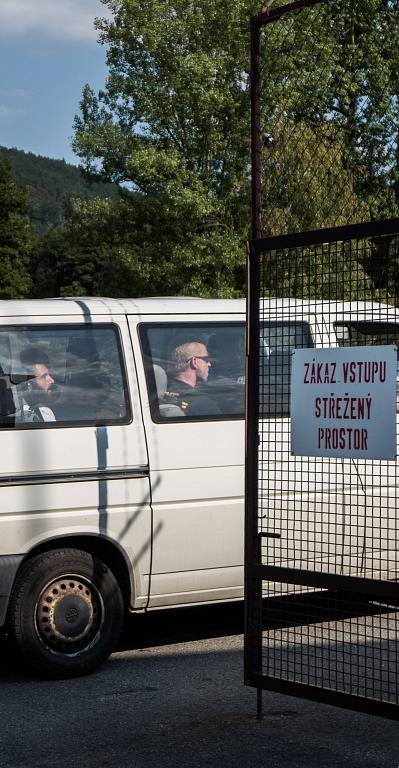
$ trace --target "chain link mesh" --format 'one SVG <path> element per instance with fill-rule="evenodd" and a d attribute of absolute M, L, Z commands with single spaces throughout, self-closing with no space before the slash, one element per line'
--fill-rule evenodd
<path fill-rule="evenodd" d="M 399 3 L 382 0 L 324 0 L 298 13 L 287 13 L 262 27 L 261 55 L 262 101 L 261 108 L 263 229 L 265 234 L 275 235 L 398 216 L 399 210 L 398 140 L 399 122 Z"/>

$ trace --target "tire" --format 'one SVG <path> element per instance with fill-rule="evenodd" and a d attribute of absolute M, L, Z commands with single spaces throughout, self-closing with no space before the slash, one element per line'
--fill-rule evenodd
<path fill-rule="evenodd" d="M 18 573 L 10 604 L 8 624 L 11 636 L 26 667 L 40 676 L 50 678 L 69 678 L 89 674 L 102 664 L 116 646 L 122 629 L 124 607 L 121 591 L 113 574 L 102 561 L 86 552 L 76 549 L 64 549 L 42 553 L 25 562 Z"/>

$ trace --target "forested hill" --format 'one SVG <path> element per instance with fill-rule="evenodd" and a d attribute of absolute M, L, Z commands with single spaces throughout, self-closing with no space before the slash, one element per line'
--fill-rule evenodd
<path fill-rule="evenodd" d="M 49 227 L 56 226 L 63 221 L 69 200 L 74 197 L 88 198 L 97 197 L 117 197 L 117 185 L 95 182 L 89 182 L 85 180 L 78 167 L 67 163 L 63 160 L 55 160 L 19 150 L 0 147 L 0 151 L 4 154 L 10 164 L 13 177 L 18 185 L 27 188 L 30 198 L 32 209 L 31 218 L 38 232 L 42 233 Z"/>

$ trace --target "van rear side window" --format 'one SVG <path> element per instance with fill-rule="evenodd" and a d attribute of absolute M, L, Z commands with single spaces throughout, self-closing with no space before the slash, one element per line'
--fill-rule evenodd
<path fill-rule="evenodd" d="M 263 323 L 261 329 L 260 358 L 260 372 L 259 395 L 261 412 L 263 417 L 288 417 L 290 413 L 291 378 L 292 356 L 294 349 L 314 347 L 314 343 L 309 323 L 302 321 L 273 321 Z"/>
<path fill-rule="evenodd" d="M 113 326 L 98 325 L 92 326 L 62 325 L 4 327 L 0 329 L 0 428 L 27 428 L 90 425 L 107 425 L 130 422 L 130 409 L 118 330 Z"/>
<path fill-rule="evenodd" d="M 337 339 L 340 346 L 366 345 L 395 345 L 399 348 L 399 324 L 370 321 L 338 321 L 334 323 L 334 328 Z"/>

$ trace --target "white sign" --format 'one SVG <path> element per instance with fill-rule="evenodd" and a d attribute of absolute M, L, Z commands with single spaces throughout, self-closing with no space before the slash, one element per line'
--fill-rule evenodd
<path fill-rule="evenodd" d="M 356 346 L 348 348 L 304 349 L 295 349 L 293 355 L 291 390 L 291 450 L 293 455 L 339 457 L 348 457 L 360 459 L 395 459 L 397 450 L 396 390 L 397 358 L 396 346 Z"/>

